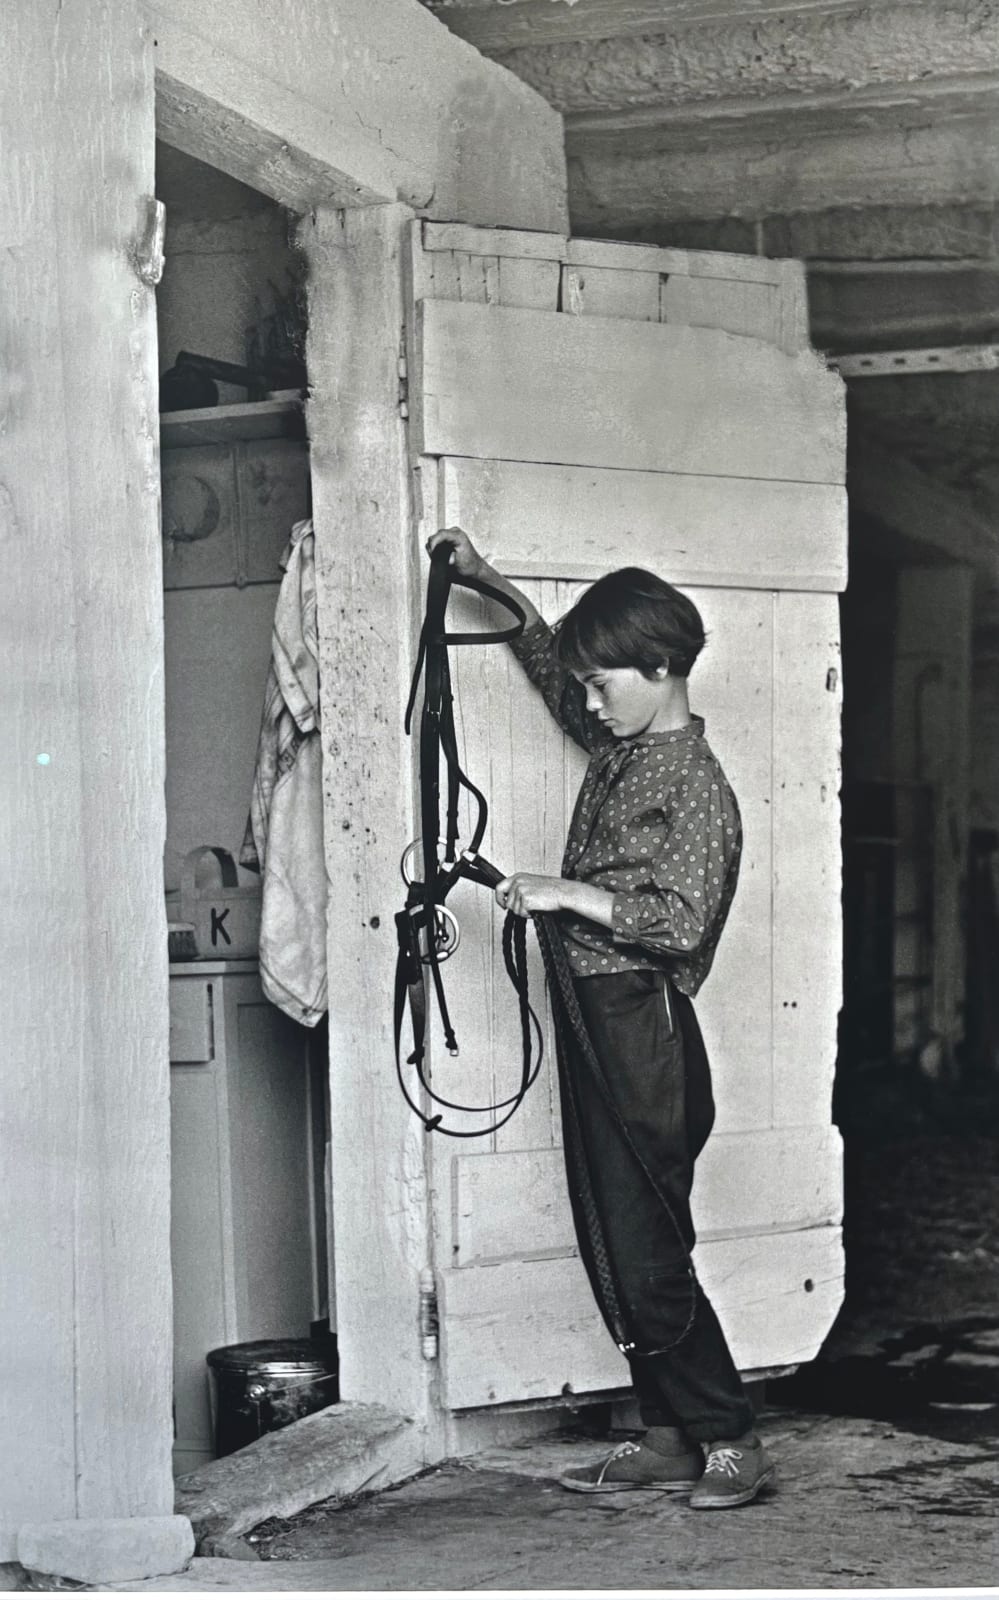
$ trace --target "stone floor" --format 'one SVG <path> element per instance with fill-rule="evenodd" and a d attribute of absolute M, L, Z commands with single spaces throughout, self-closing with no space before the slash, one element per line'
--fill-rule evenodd
<path fill-rule="evenodd" d="M 692 1512 L 681 1498 L 653 1493 L 585 1497 L 566 1493 L 551 1481 L 555 1470 L 593 1455 L 593 1441 L 551 1440 L 450 1464 L 396 1489 L 343 1509 L 319 1508 L 262 1539 L 262 1562 L 196 1561 L 188 1574 L 139 1586 L 142 1591 L 298 1591 L 612 1589 L 974 1587 L 996 1582 L 999 1570 L 999 1428 L 964 1443 L 915 1435 L 883 1422 L 773 1412 L 765 1418 L 765 1432 L 781 1466 L 780 1490 L 749 1507 L 723 1514 Z"/>
<path fill-rule="evenodd" d="M 985 1587 L 999 1583 L 999 1136 L 977 1116 L 973 1128 L 939 1123 L 935 1113 L 917 1126 L 891 1123 L 849 1143 L 847 1166 L 848 1301 L 820 1359 L 787 1382 L 771 1386 L 761 1426 L 782 1474 L 777 1493 L 729 1514 L 691 1512 L 682 1498 L 652 1493 L 583 1497 L 562 1491 L 552 1480 L 563 1466 L 599 1455 L 607 1440 L 564 1435 L 447 1464 L 396 1489 L 348 1504 L 320 1504 L 286 1522 L 263 1523 L 252 1536 L 260 1561 L 201 1560 L 187 1574 L 139 1586 L 141 1591 L 643 1590 Z"/>

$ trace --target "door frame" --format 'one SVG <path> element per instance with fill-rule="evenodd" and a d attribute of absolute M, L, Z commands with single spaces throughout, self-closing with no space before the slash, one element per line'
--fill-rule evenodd
<path fill-rule="evenodd" d="M 396 859 L 413 828 L 413 761 L 399 719 L 415 627 L 416 563 L 405 426 L 399 407 L 399 358 L 404 298 L 403 247 L 412 208 L 365 193 L 365 203 L 315 208 L 300 221 L 299 242 L 308 259 L 308 424 L 315 538 L 321 684 L 334 686 L 321 699 L 327 869 L 332 890 L 328 933 L 329 991 L 330 1180 L 326 1196 L 332 1298 L 336 1303 L 341 1393 L 346 1400 L 379 1402 L 413 1419 L 424 1434 L 433 1422 L 433 1366 L 422 1357 L 417 1329 L 420 1274 L 430 1264 L 428 1175 L 422 1130 L 399 1095 L 392 1070 L 391 1001 L 395 955 L 393 914 L 400 891 Z M 211 105 L 204 106 L 204 123 L 188 121 L 184 152 L 217 167 L 220 154 Z M 302 203 L 296 183 L 273 182 L 265 192 L 291 210 Z M 372 618 L 390 615 L 402 624 L 382 637 Z M 351 176 L 328 167 L 329 183 L 339 195 Z M 353 628 L 358 649 L 344 652 L 344 628 Z M 261 131 L 256 154 L 265 161 L 270 139 Z M 384 995 L 384 1004 L 373 1012 L 371 994 Z"/>
<path fill-rule="evenodd" d="M 431 1266 L 429 1142 L 399 1094 L 391 1064 L 395 913 L 401 890 L 397 861 L 414 828 L 413 756 L 400 724 L 417 630 L 418 516 L 400 396 L 407 226 L 417 213 L 534 229 L 564 230 L 567 208 L 562 120 L 542 98 L 467 48 L 421 7 L 399 0 L 381 17 L 303 18 L 317 39 L 255 39 L 253 14 L 234 24 L 234 7 L 209 1 L 199 9 L 197 37 L 187 30 L 187 0 L 154 0 L 148 12 L 155 35 L 156 132 L 164 141 L 270 196 L 302 219 L 298 238 L 309 265 L 308 404 L 320 646 L 326 859 L 331 892 L 329 917 L 331 1168 L 327 1221 L 343 1395 L 353 1402 L 379 1402 L 410 1420 L 414 1468 L 444 1453 L 447 1429 L 433 1362 L 423 1356 L 419 1328 L 420 1276 Z M 352 44 L 351 73 L 327 104 L 302 92 L 311 49 L 327 62 Z M 503 163 L 497 162 L 487 132 L 477 133 L 483 97 L 512 128 Z M 397 41 L 398 25 L 406 24 L 406 76 L 378 60 L 384 34 Z M 393 148 L 378 122 L 390 116 L 407 121 L 405 155 Z M 352 103 L 368 91 L 375 101 L 369 117 Z M 467 123 L 451 113 L 467 103 Z M 265 77 L 254 63 L 275 62 Z"/>

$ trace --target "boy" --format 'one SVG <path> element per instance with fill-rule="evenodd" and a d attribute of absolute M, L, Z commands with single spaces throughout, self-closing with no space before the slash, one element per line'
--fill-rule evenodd
<path fill-rule="evenodd" d="M 754 1428 L 752 1410 L 714 1312 L 696 1277 L 690 1256 L 695 1239 L 689 1204 L 694 1164 L 715 1120 L 708 1063 L 691 1001 L 708 972 L 735 890 L 742 846 L 737 800 L 688 705 L 687 677 L 705 641 L 701 619 L 692 602 L 665 581 L 633 567 L 609 574 L 587 589 L 553 633 L 527 598 L 480 556 L 463 530 L 451 527 L 432 536 L 428 549 L 447 541 L 458 573 L 485 580 L 513 597 L 526 613 L 525 632 L 510 646 L 562 728 L 591 754 L 558 878 L 518 871 L 496 886 L 498 904 L 524 918 L 536 913 L 556 915 L 568 965 L 569 1006 L 586 1041 L 575 1049 L 562 1017 L 561 1046 L 574 1054 L 563 1083 L 566 1160 L 580 1251 L 608 1326 L 628 1359 L 645 1432 L 640 1441 L 619 1445 L 604 1461 L 564 1474 L 559 1483 L 576 1492 L 691 1489 L 690 1505 L 701 1510 L 749 1504 L 776 1477 Z"/>

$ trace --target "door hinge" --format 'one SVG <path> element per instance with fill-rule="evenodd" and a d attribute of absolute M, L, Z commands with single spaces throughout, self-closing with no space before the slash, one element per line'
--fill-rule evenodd
<path fill-rule="evenodd" d="M 861 378 L 942 372 L 999 371 L 999 343 L 902 350 L 836 354 L 826 356 L 827 364 L 845 378 Z"/>
<path fill-rule="evenodd" d="M 439 1329 L 437 1293 L 432 1269 L 424 1268 L 420 1274 L 419 1297 L 419 1323 L 422 1357 L 428 1361 L 437 1359 L 439 1350 L 438 1328 Z"/>
<path fill-rule="evenodd" d="M 406 421 L 409 416 L 408 397 L 409 393 L 408 374 L 408 365 L 405 348 L 405 330 L 403 330 L 399 356 L 397 362 L 398 390 L 398 407 L 400 416 Z"/>

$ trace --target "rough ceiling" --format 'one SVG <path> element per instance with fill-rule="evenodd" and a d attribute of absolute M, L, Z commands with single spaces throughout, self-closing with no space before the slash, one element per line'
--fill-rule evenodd
<path fill-rule="evenodd" d="M 804 258 L 808 264 L 813 343 L 831 352 L 991 342 L 999 340 L 999 2 L 993 0 L 553 0 L 422 0 L 441 22 L 531 85 L 564 113 L 573 229 L 576 234 Z M 908 458 L 976 507 L 997 529 L 993 566 L 999 558 L 999 373 L 862 379 L 850 384 L 851 429 Z"/>
<path fill-rule="evenodd" d="M 999 10 L 992 0 L 792 0 L 783 6 L 768 0 L 443 0 L 423 1 L 445 24 L 529 83 L 565 115 L 573 205 L 580 227 L 649 227 L 664 217 L 732 214 L 755 221 L 772 213 L 857 205 L 991 204 L 995 201 L 999 144 Z"/>

